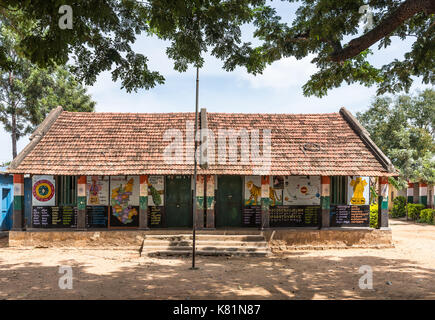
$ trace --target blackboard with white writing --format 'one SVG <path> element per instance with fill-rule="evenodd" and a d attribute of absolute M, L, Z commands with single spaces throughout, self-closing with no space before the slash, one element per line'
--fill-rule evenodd
<path fill-rule="evenodd" d="M 282 205 L 280 206 L 274 206 L 270 208 L 270 217 L 269 223 L 271 227 L 315 227 L 319 226 L 320 222 L 320 213 L 321 211 L 320 206 L 296 206 Z"/>
<path fill-rule="evenodd" d="M 330 222 L 331 226 L 355 226 L 368 227 L 370 224 L 370 205 L 337 205 L 335 206 L 331 206 L 331 212 L 330 216 L 331 218 Z"/>
<path fill-rule="evenodd" d="M 86 222 L 87 228 L 107 228 L 108 226 L 108 206 L 87 206 L 86 209 Z"/>
<path fill-rule="evenodd" d="M 148 209 L 148 226 L 151 228 L 157 228 L 164 227 L 164 207 L 162 206 L 149 206 Z"/>
<path fill-rule="evenodd" d="M 37 206 L 32 208 L 32 228 L 77 228 L 77 208 L 69 206 L 59 207 Z"/>
<path fill-rule="evenodd" d="M 244 227 L 257 227 L 261 225 L 261 206 L 256 206 L 250 205 L 252 206 L 245 206 L 243 209 L 242 222 Z"/>

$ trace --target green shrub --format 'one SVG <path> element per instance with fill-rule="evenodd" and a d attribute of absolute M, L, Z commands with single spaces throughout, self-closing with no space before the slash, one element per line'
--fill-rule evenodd
<path fill-rule="evenodd" d="M 419 222 L 427 223 L 429 224 L 433 224 L 434 222 L 434 216 L 435 210 L 433 209 L 424 209 L 420 211 L 420 215 Z"/>
<path fill-rule="evenodd" d="M 406 216 L 406 198 L 403 196 L 399 196 L 393 199 L 393 207 L 391 211 L 391 215 L 393 218 L 397 218 Z"/>
<path fill-rule="evenodd" d="M 418 220 L 420 217 L 420 212 L 426 207 L 422 204 L 414 204 L 410 203 L 407 205 L 408 209 L 408 217 L 413 220 Z"/>
<path fill-rule="evenodd" d="M 370 205 L 370 227 L 373 228 L 377 228 L 378 224 L 378 206 L 377 204 L 374 204 Z"/>

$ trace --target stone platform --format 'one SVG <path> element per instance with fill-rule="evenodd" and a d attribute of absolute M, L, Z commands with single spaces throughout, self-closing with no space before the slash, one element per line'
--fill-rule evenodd
<path fill-rule="evenodd" d="M 249 240 L 250 235 L 264 237 L 264 239 L 272 249 L 276 248 L 288 250 L 307 249 L 352 248 L 383 248 L 392 247 L 392 236 L 391 229 L 347 228 L 314 229 L 310 228 L 282 228 L 262 230 L 245 228 L 239 229 L 197 230 L 198 239 L 206 240 L 211 245 L 220 245 L 213 243 L 219 240 L 219 235 L 226 236 L 221 238 L 240 241 Z M 45 230 L 38 230 L 16 231 L 9 231 L 9 246 L 26 248 L 45 247 L 70 247 L 86 249 L 104 248 L 117 249 L 132 249 L 141 251 L 143 247 L 156 244 L 156 236 L 181 237 L 191 240 L 191 230 L 158 229 L 148 230 L 89 230 L 85 231 L 57 229 Z M 238 239 L 230 239 L 232 234 Z"/>

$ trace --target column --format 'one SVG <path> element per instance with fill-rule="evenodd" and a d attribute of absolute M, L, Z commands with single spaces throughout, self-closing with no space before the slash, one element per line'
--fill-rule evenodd
<path fill-rule="evenodd" d="M 388 178 L 386 177 L 379 177 L 378 203 L 378 228 L 387 228 L 388 226 Z"/>
<path fill-rule="evenodd" d="M 149 229 L 148 224 L 148 175 L 141 175 L 140 178 L 140 194 L 139 201 L 140 199 L 139 218 L 139 229 L 142 230 L 147 230 Z"/>
<path fill-rule="evenodd" d="M 419 203 L 425 205 L 427 208 L 427 184 L 422 182 L 420 182 L 419 185 Z"/>
<path fill-rule="evenodd" d="M 321 196 L 320 200 L 321 204 L 321 228 L 329 228 L 330 226 L 330 186 L 331 180 L 329 176 L 321 176 Z"/>
<path fill-rule="evenodd" d="M 20 174 L 14 174 L 13 177 L 14 190 L 13 209 L 13 219 L 12 230 L 17 231 L 24 230 L 24 175 Z"/>
<path fill-rule="evenodd" d="M 206 228 L 210 229 L 214 229 L 215 227 L 215 176 L 213 175 L 207 175 L 206 178 Z"/>
<path fill-rule="evenodd" d="M 408 181 L 407 196 L 407 202 L 409 203 L 413 203 L 414 191 L 414 184 L 409 182 Z"/>
<path fill-rule="evenodd" d="M 204 213 L 205 207 L 204 202 L 205 196 L 204 198 L 205 187 L 204 182 L 205 176 L 203 175 L 197 175 L 196 192 L 195 201 L 196 199 L 196 228 L 199 229 L 203 229 L 204 227 Z"/>
<path fill-rule="evenodd" d="M 77 229 L 81 230 L 85 230 L 86 228 L 86 205 L 87 201 L 86 197 L 87 177 L 85 176 L 80 176 L 78 177 L 77 196 Z"/>
<path fill-rule="evenodd" d="M 261 218 L 262 216 L 261 223 L 261 229 L 265 229 L 269 228 L 269 224 L 270 204 L 270 199 L 269 195 L 270 189 L 270 176 L 261 176 Z"/>

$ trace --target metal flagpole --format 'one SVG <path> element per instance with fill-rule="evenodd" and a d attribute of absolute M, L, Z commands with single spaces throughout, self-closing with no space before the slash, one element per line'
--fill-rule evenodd
<path fill-rule="evenodd" d="M 199 67 L 197 67 L 196 74 L 196 96 L 195 113 L 194 136 L 194 173 L 193 196 L 193 213 L 192 211 L 193 219 L 193 235 L 192 258 L 192 265 L 191 270 L 195 270 L 199 268 L 195 267 L 196 243 L 196 213 L 197 203 L 196 199 L 197 179 L 197 139 L 196 139 L 198 127 L 198 114 L 199 92 Z"/>

